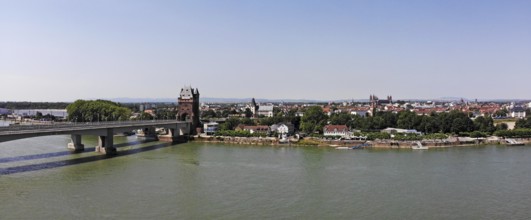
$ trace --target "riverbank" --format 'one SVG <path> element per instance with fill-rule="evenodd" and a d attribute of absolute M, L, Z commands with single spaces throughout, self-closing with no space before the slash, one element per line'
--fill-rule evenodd
<path fill-rule="evenodd" d="M 439 148 L 458 147 L 469 146 L 492 145 L 505 145 L 506 143 L 505 139 L 501 138 L 493 138 L 495 137 L 479 139 L 464 137 L 454 137 L 446 139 L 436 140 L 408 141 L 384 140 L 365 141 L 355 140 L 324 140 L 316 138 L 307 138 L 299 140 L 291 139 L 287 142 L 281 142 L 278 138 L 272 137 L 239 137 L 207 136 L 195 136 L 191 141 L 195 142 L 212 143 L 232 144 L 253 145 L 276 146 L 305 146 L 328 147 L 346 147 L 367 144 L 367 148 L 396 149 L 410 149 L 419 142 L 424 146 L 431 148 Z M 517 138 L 513 140 L 527 145 L 531 144 L 531 138 Z"/>

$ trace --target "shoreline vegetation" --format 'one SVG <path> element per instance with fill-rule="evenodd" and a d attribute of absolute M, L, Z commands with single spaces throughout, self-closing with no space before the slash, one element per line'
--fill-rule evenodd
<path fill-rule="evenodd" d="M 191 140 L 192 142 L 211 143 L 233 144 L 244 145 L 273 146 L 291 146 L 296 147 L 301 146 L 328 147 L 332 148 L 339 147 L 345 147 L 354 146 L 362 144 L 368 144 L 365 148 L 394 149 L 411 149 L 415 143 L 420 142 L 425 146 L 432 148 L 465 147 L 470 146 L 495 145 L 507 145 L 506 139 L 492 136 L 487 138 L 452 137 L 447 139 L 427 140 L 381 140 L 359 141 L 361 140 L 324 140 L 316 138 L 307 138 L 299 140 L 293 140 L 283 143 L 278 138 L 270 137 L 238 137 L 216 136 L 210 136 L 200 135 L 198 136 L 194 136 Z M 515 140 L 526 145 L 531 144 L 531 138 L 512 138 Z"/>

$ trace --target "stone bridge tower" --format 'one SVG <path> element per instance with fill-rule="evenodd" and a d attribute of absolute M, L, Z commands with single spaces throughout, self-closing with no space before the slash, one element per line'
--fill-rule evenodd
<path fill-rule="evenodd" d="M 200 118 L 199 105 L 199 93 L 198 89 L 194 89 L 190 86 L 186 86 L 181 89 L 180 95 L 178 99 L 178 115 L 177 119 L 180 121 L 187 121 L 192 122 L 191 130 L 191 134 L 196 134 L 196 130 L 200 125 L 199 116 Z"/>

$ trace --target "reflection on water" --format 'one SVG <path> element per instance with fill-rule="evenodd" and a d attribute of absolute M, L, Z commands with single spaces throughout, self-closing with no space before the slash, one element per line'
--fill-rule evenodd
<path fill-rule="evenodd" d="M 71 154 L 65 149 L 69 136 L 51 136 L 0 143 L 0 212 L 3 219 L 92 219 L 96 218 L 113 219 L 365 219 L 527 219 L 531 214 L 531 193 L 528 186 L 531 181 L 531 148 L 492 146 L 469 148 L 451 148 L 423 151 L 401 150 L 366 150 L 342 151 L 305 147 L 234 146 L 191 143 L 174 145 L 161 142 L 143 142 L 131 137 L 116 137 L 119 156 L 109 157 L 93 152 L 88 147 L 85 153 Z M 86 146 L 94 146 L 97 142 L 94 137 L 84 137 L 83 142 Z"/>
<path fill-rule="evenodd" d="M 76 165 L 84 163 L 93 162 L 98 160 L 102 160 L 115 157 L 126 156 L 133 154 L 149 151 L 157 149 L 164 147 L 171 146 L 168 144 L 158 144 L 150 146 L 134 149 L 120 151 L 120 154 L 114 156 L 100 155 L 96 155 L 85 157 L 78 158 L 59 161 L 55 161 L 35 164 L 26 165 L 11 167 L 4 168 L 0 168 L 0 175 L 4 175 L 24 172 L 35 171 L 46 169 L 56 168 L 64 166 Z M 22 156 L 23 159 L 28 159 L 48 158 L 58 156 L 62 156 L 70 152 L 59 152 L 57 153 L 43 154 L 26 156 Z M 0 162 L 4 160 L 0 159 Z"/>
<path fill-rule="evenodd" d="M 74 152 L 65 150 L 66 151 L 37 154 L 19 156 L 9 157 L 4 158 L 0 158 L 0 163 L 5 163 L 18 161 L 39 159 L 56 157 L 69 155 L 74 153 Z M 129 146 L 132 146 L 140 144 L 142 142 L 131 142 L 133 143 L 129 143 L 115 144 L 114 147 L 117 148 Z M 96 148 L 94 147 L 88 147 L 90 148 L 85 148 L 83 152 L 76 152 L 77 153 L 85 153 L 94 152 Z M 144 143 L 151 142 L 149 141 L 144 141 Z"/>

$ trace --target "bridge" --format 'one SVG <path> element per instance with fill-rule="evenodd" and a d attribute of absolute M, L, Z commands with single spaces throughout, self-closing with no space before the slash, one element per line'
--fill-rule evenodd
<path fill-rule="evenodd" d="M 93 135 L 98 136 L 98 145 L 95 151 L 111 155 L 116 154 L 116 149 L 113 145 L 113 135 L 136 130 L 141 130 L 139 136 L 157 138 L 163 141 L 174 141 L 190 133 L 191 122 L 171 120 L 151 120 L 149 121 L 126 121 L 104 122 L 78 123 L 57 123 L 46 125 L 18 125 L 6 127 L 0 127 L 0 142 L 4 142 L 33 137 L 53 135 L 71 135 L 71 143 L 68 144 L 68 148 L 76 152 L 84 151 L 84 146 L 81 141 L 82 135 Z M 157 135 L 155 128 L 164 128 L 167 134 L 161 135 Z"/>

